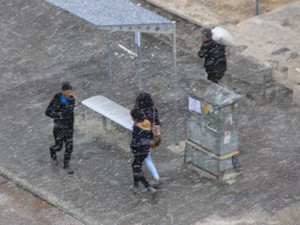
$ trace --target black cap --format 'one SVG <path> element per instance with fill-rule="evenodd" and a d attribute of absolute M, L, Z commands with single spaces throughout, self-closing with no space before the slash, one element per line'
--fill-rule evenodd
<path fill-rule="evenodd" d="M 211 38 L 212 36 L 212 34 L 211 29 L 207 28 L 203 28 L 201 31 L 201 34 L 205 35 L 207 38 Z"/>
<path fill-rule="evenodd" d="M 61 89 L 64 90 L 72 90 L 73 89 L 71 84 L 68 82 L 64 82 L 62 85 Z"/>

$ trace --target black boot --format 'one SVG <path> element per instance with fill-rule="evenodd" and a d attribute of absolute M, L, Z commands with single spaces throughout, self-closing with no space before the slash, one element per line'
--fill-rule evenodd
<path fill-rule="evenodd" d="M 69 164 L 65 164 L 63 167 L 64 170 L 69 174 L 74 174 L 74 171 L 70 168 Z"/>
<path fill-rule="evenodd" d="M 50 156 L 53 161 L 56 161 L 57 160 L 56 149 L 55 151 L 54 146 L 50 146 Z"/>

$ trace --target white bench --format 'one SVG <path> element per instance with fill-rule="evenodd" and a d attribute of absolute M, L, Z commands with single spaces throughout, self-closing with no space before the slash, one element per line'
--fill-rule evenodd
<path fill-rule="evenodd" d="M 97 95 L 99 96 L 94 96 L 86 99 L 81 103 L 83 104 L 89 108 L 95 111 L 105 117 L 127 129 L 131 131 L 133 126 L 133 121 L 130 114 L 130 110 L 120 105 L 105 97 L 101 95 Z"/>

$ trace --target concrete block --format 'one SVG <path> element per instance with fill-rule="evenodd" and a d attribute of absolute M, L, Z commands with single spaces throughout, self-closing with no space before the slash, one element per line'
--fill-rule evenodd
<path fill-rule="evenodd" d="M 300 105 L 300 85 L 295 85 L 293 89 L 293 103 Z"/>
<path fill-rule="evenodd" d="M 286 87 L 294 91 L 296 91 L 297 94 L 298 92 L 298 87 L 295 87 L 300 85 L 300 70 L 299 68 L 291 67 L 290 67 L 288 71 L 288 77 L 285 83 L 284 84 Z"/>
<path fill-rule="evenodd" d="M 292 80 L 288 79 L 283 83 L 284 86 L 291 90 L 293 90 L 296 83 Z"/>
<path fill-rule="evenodd" d="M 295 82 L 295 83 L 300 84 L 300 69 L 298 68 L 293 67 L 289 67 L 288 72 L 288 79 L 289 79 Z"/>

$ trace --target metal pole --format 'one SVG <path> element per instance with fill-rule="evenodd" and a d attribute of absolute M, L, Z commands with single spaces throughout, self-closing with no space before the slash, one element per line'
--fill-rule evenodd
<path fill-rule="evenodd" d="M 179 144 L 178 139 L 178 132 L 177 128 L 178 122 L 178 114 L 177 95 L 178 91 L 177 78 L 177 60 L 176 53 L 177 55 L 176 36 L 176 23 L 175 21 L 171 22 L 173 23 L 173 99 L 174 117 L 174 140 L 175 144 Z"/>
<path fill-rule="evenodd" d="M 138 54 L 137 61 L 137 74 L 139 82 L 139 91 L 142 91 L 143 87 L 142 82 L 142 73 L 141 75 L 142 67 L 142 48 L 141 43 L 142 33 L 140 32 L 136 32 L 135 35 L 135 40 L 137 47 L 137 56 Z"/>
<path fill-rule="evenodd" d="M 256 0 L 256 15 L 259 15 L 260 11 L 259 13 L 260 5 L 260 1 L 258 0 Z"/>
<path fill-rule="evenodd" d="M 141 47 L 138 47 L 138 68 L 139 84 L 139 91 L 142 91 L 143 87 L 142 82 L 142 76 L 141 72 L 142 66 L 142 61 L 141 63 L 142 58 L 141 60 L 142 54 Z"/>
<path fill-rule="evenodd" d="M 111 95 L 112 91 L 112 57 L 111 40 L 111 32 L 107 32 L 106 35 L 107 52 L 108 58 L 108 80 L 109 80 L 107 93 L 109 97 Z"/>

